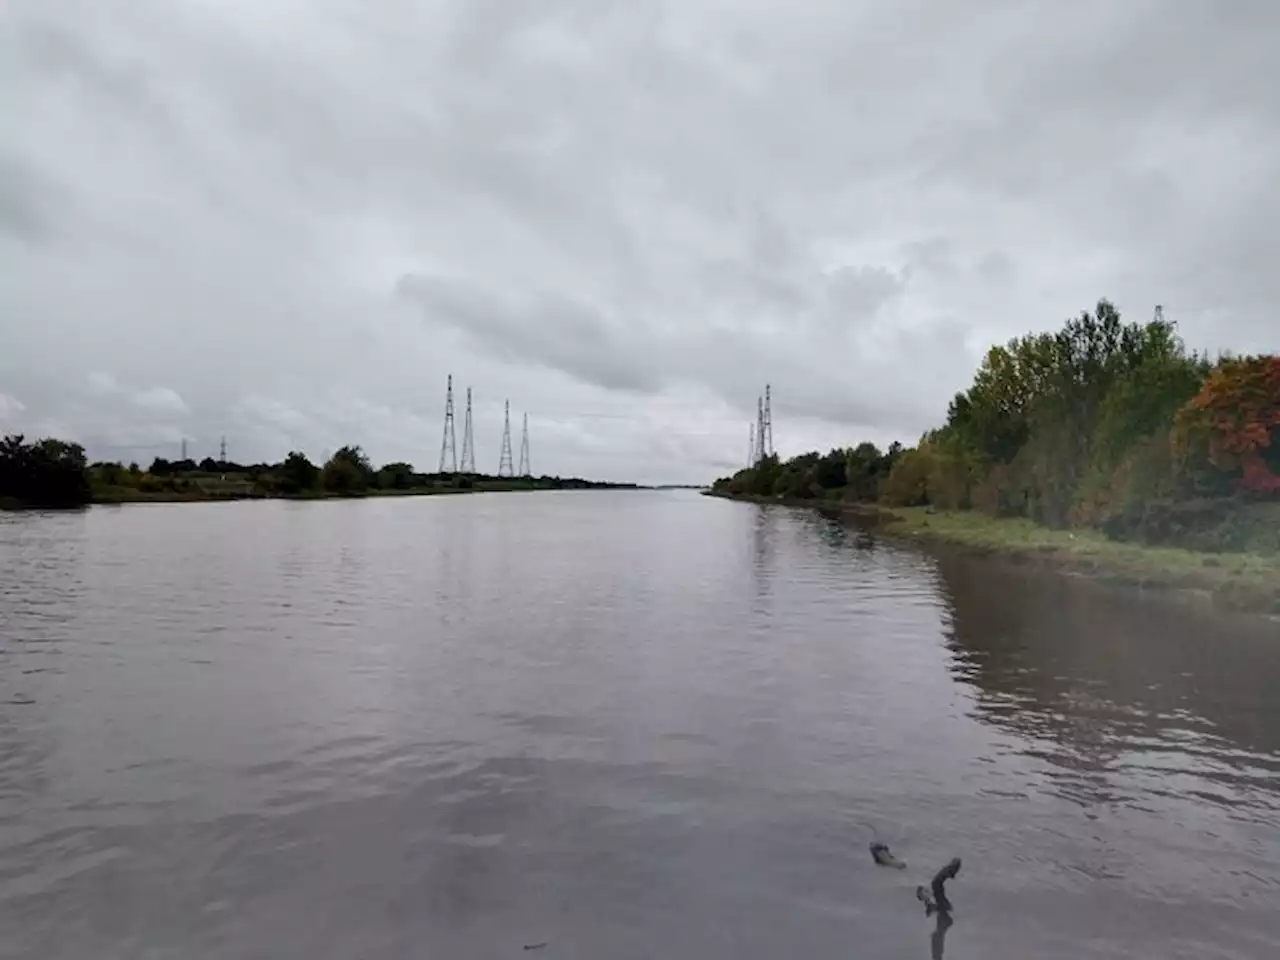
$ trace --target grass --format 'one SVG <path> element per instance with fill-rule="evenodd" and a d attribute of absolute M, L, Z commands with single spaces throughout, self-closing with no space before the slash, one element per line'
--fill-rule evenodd
<path fill-rule="evenodd" d="M 1115 541 L 1089 530 L 1053 530 L 1024 519 L 995 519 L 977 512 L 940 512 L 925 508 L 896 509 L 884 513 L 881 529 L 889 533 L 1030 559 L 1113 583 L 1207 595 L 1217 606 L 1280 615 L 1280 556 L 1251 553 L 1210 553 L 1171 547 L 1158 547 Z"/>

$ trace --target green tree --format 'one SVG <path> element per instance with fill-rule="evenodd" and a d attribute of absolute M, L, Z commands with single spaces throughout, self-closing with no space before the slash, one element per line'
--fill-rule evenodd
<path fill-rule="evenodd" d="M 66 507 L 83 505 L 90 500 L 91 491 L 88 467 L 83 447 L 78 444 L 47 438 L 28 444 L 22 435 L 11 435 L 0 440 L 0 497 L 35 506 Z"/>
<path fill-rule="evenodd" d="M 284 492 L 296 494 L 317 489 L 321 470 L 301 452 L 292 451 L 287 456 L 278 469 L 280 487 Z"/>
<path fill-rule="evenodd" d="M 342 447 L 332 455 L 323 468 L 322 481 L 325 490 L 342 495 L 357 495 L 367 490 L 373 477 L 373 472 L 367 457 L 358 445 L 350 445 Z"/>
<path fill-rule="evenodd" d="M 857 501 L 874 502 L 879 497 L 882 472 L 888 474 L 884 467 L 884 456 L 875 444 L 863 441 L 847 453 L 845 468 L 849 496 Z"/>
<path fill-rule="evenodd" d="M 377 472 L 376 479 L 378 488 L 387 489 L 405 490 L 413 486 L 414 478 L 414 471 L 411 464 L 404 462 L 394 462 L 383 465 Z"/>
<path fill-rule="evenodd" d="M 922 506 L 933 502 L 937 492 L 933 489 L 933 480 L 937 470 L 937 452 L 924 443 L 917 448 L 904 451 L 897 458 L 882 490 L 881 499 L 885 505 L 893 507 L 905 507 Z"/>
<path fill-rule="evenodd" d="M 833 449 L 816 463 L 813 470 L 813 480 L 821 488 L 825 490 L 835 490 L 845 487 L 847 483 L 846 464 L 846 451 L 839 449 Z"/>

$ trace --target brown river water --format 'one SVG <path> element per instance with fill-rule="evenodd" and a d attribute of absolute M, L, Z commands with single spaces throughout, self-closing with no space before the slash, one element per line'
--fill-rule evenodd
<path fill-rule="evenodd" d="M 335 502 L 128 506 L 62 514 L 0 514 L 0 956 L 28 958 L 848 958 L 1268 958 L 1280 956 L 1280 623 L 1206 616 L 992 560 L 926 553 L 801 511 L 711 500 L 689 492 L 571 492 Z M 913 890 L 952 856 L 962 857 L 949 928 L 926 918 Z M 877 868 L 867 850 L 875 838 L 888 843 L 908 869 Z"/>

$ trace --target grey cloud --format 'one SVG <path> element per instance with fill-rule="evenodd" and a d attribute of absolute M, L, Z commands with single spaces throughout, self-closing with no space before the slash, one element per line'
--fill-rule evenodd
<path fill-rule="evenodd" d="M 146 72 L 138 61 L 112 58 L 102 46 L 95 45 L 69 25 L 61 25 L 55 19 L 33 19 L 19 21 L 20 51 L 26 54 L 34 70 L 57 82 L 70 82 L 91 96 L 108 98 L 129 112 L 157 107 L 158 102 Z M 87 12 L 83 6 L 76 13 Z"/>
<path fill-rule="evenodd" d="M 653 393 L 675 384 L 702 385 L 729 403 L 750 403 L 772 372 L 794 388 L 789 403 L 794 412 L 868 423 L 910 408 L 913 400 L 898 398 L 885 389 L 887 368 L 870 369 L 857 350 L 856 330 L 903 287 L 903 279 L 886 270 L 841 268 L 824 277 L 812 275 L 808 290 L 796 283 L 791 309 L 780 313 L 766 295 L 764 315 L 781 325 L 755 324 L 745 315 L 735 329 L 711 330 L 697 318 L 680 314 L 662 319 L 639 312 L 620 319 L 609 318 L 563 296 L 538 291 L 521 297 L 491 293 L 471 282 L 423 275 L 402 277 L 396 289 L 422 306 L 428 321 L 447 324 L 497 356 L 519 362 L 541 364 L 605 389 Z M 749 307 L 761 274 L 740 278 L 742 290 L 720 288 L 721 298 Z M 822 358 L 812 356 L 809 337 L 815 325 L 823 329 L 824 351 Z M 901 351 L 905 334 L 889 329 L 885 343 Z"/>
<path fill-rule="evenodd" d="M 66 208 L 56 186 L 25 163 L 11 155 L 0 153 L 0 231 L 20 240 L 31 242 L 37 242 L 49 239 L 57 228 L 59 218 L 65 214 Z"/>
<path fill-rule="evenodd" d="M 453 0 L 403 4 L 193 4 L 15 0 L 0 39 L 0 103 L 14 135 L 0 160 L 0 393 L 23 400 L 13 418 L 148 452 L 185 436 L 206 451 L 223 435 L 249 459 L 363 441 L 377 457 L 434 462 L 445 374 L 475 386 L 487 444 L 499 433 L 502 397 L 541 426 L 541 467 L 657 479 L 699 479 L 739 457 L 758 390 L 772 382 L 783 445 L 913 438 L 938 419 L 988 343 L 1058 322 L 1106 295 L 1137 317 L 1161 301 L 1196 346 L 1275 349 L 1275 182 L 1280 169 L 1275 60 L 1280 10 L 1256 0 L 1231 5 L 1091 2 L 1061 9 L 991 0 L 962 4 L 813 0 L 802 15 L 774 0 L 550 0 L 538 4 Z M 119 389 L 89 395 L 92 371 L 109 370 Z M 692 422 L 690 403 L 716 412 Z"/>
<path fill-rule="evenodd" d="M 830 308 L 842 319 L 856 322 L 868 320 L 875 315 L 882 305 L 901 292 L 906 282 L 906 278 L 884 267 L 867 267 L 845 266 L 833 271 L 827 279 Z"/>
<path fill-rule="evenodd" d="M 1015 275 L 1016 269 L 1012 260 L 1006 252 L 999 250 L 991 250 L 981 255 L 975 267 L 975 271 L 979 277 L 992 284 L 998 284 L 1010 281 Z"/>
<path fill-rule="evenodd" d="M 131 397 L 131 401 L 135 406 L 153 413 L 175 415 L 184 415 L 189 412 L 188 407 L 176 391 L 166 387 L 155 387 L 135 392 Z"/>
<path fill-rule="evenodd" d="M 398 292 L 422 305 L 429 319 L 451 326 L 482 348 L 504 359 L 544 364 L 606 389 L 653 391 L 661 387 L 660 371 L 647 369 L 642 357 L 636 356 L 625 332 L 614 322 L 584 304 L 550 293 L 535 293 L 519 299 L 488 290 L 473 283 L 423 275 L 409 275 L 398 281 Z"/>
<path fill-rule="evenodd" d="M 15 397 L 5 393 L 0 393 L 0 423 L 6 423 L 12 421 L 16 421 L 17 417 L 26 409 L 24 404 Z"/>

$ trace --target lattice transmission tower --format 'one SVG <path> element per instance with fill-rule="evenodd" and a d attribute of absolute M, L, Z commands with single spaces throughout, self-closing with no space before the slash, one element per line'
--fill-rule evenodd
<path fill-rule="evenodd" d="M 457 473 L 457 466 L 454 409 L 452 386 L 452 377 L 450 373 L 447 380 L 447 387 L 445 416 L 438 473 L 444 474 L 446 462 L 450 465 L 449 473 Z"/>
<path fill-rule="evenodd" d="M 504 425 L 498 472 L 498 477 L 510 477 L 514 476 L 512 456 L 509 415 L 509 400 L 504 403 Z"/>
<path fill-rule="evenodd" d="M 771 387 L 766 383 L 762 423 L 764 434 L 761 444 L 762 456 L 769 456 L 774 453 L 774 449 L 771 408 Z"/>
<path fill-rule="evenodd" d="M 528 425 L 527 411 L 523 416 L 522 438 L 520 451 L 519 468 L 519 477 L 531 477 Z"/>
<path fill-rule="evenodd" d="M 462 450 L 461 467 L 463 473 L 470 474 L 476 474 L 472 410 L 472 391 L 469 386 L 466 391 L 466 404 L 464 422 L 464 434 Z"/>
<path fill-rule="evenodd" d="M 753 464 L 759 462 L 764 456 L 764 415 L 763 398 L 757 397 L 757 415 L 754 434 L 755 434 Z"/>

